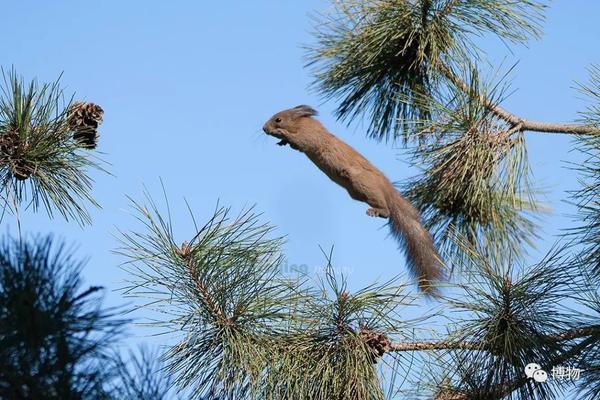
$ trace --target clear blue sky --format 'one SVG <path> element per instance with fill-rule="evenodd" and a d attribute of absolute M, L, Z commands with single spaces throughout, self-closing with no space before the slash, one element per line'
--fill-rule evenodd
<path fill-rule="evenodd" d="M 323 102 L 307 89 L 311 74 L 304 67 L 302 44 L 312 42 L 310 12 L 327 9 L 326 1 L 98 1 L 5 1 L 0 27 L 0 64 L 6 68 L 14 65 L 25 77 L 51 81 L 64 71 L 63 85 L 78 98 L 96 102 L 106 110 L 99 146 L 114 176 L 93 172 L 95 183 L 93 193 L 103 209 L 92 211 L 94 225 L 82 228 L 59 219 L 50 221 L 45 214 L 23 216 L 23 226 L 26 233 L 53 233 L 79 246 L 78 255 L 91 257 L 84 274 L 88 284 L 102 284 L 111 290 L 121 287 L 126 276 L 118 266 L 123 260 L 114 255 L 116 227 L 126 230 L 132 226 L 126 194 L 140 200 L 144 183 L 157 198 L 160 194 L 159 176 L 165 181 L 177 225 L 186 233 L 190 227 L 182 198 L 187 198 L 201 220 L 209 216 L 217 200 L 238 210 L 254 203 L 265 219 L 278 226 L 281 234 L 289 235 L 285 250 L 290 263 L 321 267 L 324 260 L 319 248 L 335 245 L 334 262 L 347 273 L 351 287 L 359 287 L 404 271 L 404 261 L 380 221 L 365 216 L 366 205 L 351 200 L 343 190 L 332 183 L 302 155 L 265 137 L 259 127 L 276 111 L 303 103 L 318 107 L 325 125 L 368 157 L 395 182 L 413 175 L 401 150 L 366 140 L 360 126 L 345 127 L 334 120 L 331 112 L 335 104 Z M 599 26 L 600 2 L 575 0 L 554 2 L 549 11 L 543 39 L 510 54 L 496 39 L 482 42 L 495 61 L 520 61 L 512 80 L 517 91 L 506 103 L 507 108 L 529 118 L 562 121 L 572 121 L 583 107 L 572 87 L 575 81 L 586 81 L 588 65 L 600 62 Z M 532 261 L 551 245 L 562 229 L 572 226 L 564 192 L 577 187 L 575 174 L 564 168 L 564 161 L 578 161 L 568 138 L 545 134 L 528 134 L 529 153 L 536 182 L 548 190 L 546 202 L 554 211 L 542 220 L 544 239 Z M 107 305 L 124 304 L 119 292 L 107 292 Z M 146 330 L 133 329 L 131 342 L 145 341 Z M 14 221 L 4 220 L 4 230 L 14 231 Z"/>

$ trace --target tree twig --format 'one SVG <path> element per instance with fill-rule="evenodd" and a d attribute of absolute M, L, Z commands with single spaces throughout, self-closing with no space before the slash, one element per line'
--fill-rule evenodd
<path fill-rule="evenodd" d="M 520 126 L 520 130 L 527 131 L 531 131 L 549 133 L 558 133 L 584 135 L 585 134 L 589 135 L 592 134 L 600 135 L 600 130 L 594 126 L 577 124 L 569 124 L 549 122 L 538 121 L 526 119 L 516 115 L 506 110 L 483 95 L 480 95 L 479 98 L 488 109 L 497 116 L 505 121 L 514 127 Z M 468 85 L 462 80 L 447 66 L 439 62 L 436 66 L 443 75 L 460 89 L 466 92 L 470 90 Z"/>
<path fill-rule="evenodd" d="M 182 257 L 189 272 L 196 288 L 204 300 L 210 310 L 217 318 L 230 325 L 231 319 L 227 318 L 223 310 L 213 299 L 204 283 L 200 278 L 191 256 L 192 248 L 187 242 L 183 242 L 180 248 L 175 251 Z"/>
<path fill-rule="evenodd" d="M 388 352 L 420 351 L 435 350 L 485 350 L 484 344 L 479 342 L 452 340 L 443 340 L 439 341 L 424 341 L 402 342 L 391 343 Z M 600 334 L 600 325 L 593 325 L 584 327 L 570 329 L 555 335 L 551 335 L 547 338 L 557 341 L 564 341 L 586 337 L 596 334 Z"/>
<path fill-rule="evenodd" d="M 596 335 L 600 335 L 600 325 L 594 325 L 590 326 L 583 327 L 570 329 L 563 332 L 559 334 L 554 336 L 557 341 L 562 341 L 574 339 L 589 336 L 596 334 Z"/>
<path fill-rule="evenodd" d="M 427 341 L 407 342 L 391 343 L 389 352 L 419 351 L 434 350 L 446 350 L 459 349 L 474 350 L 479 349 L 482 347 L 481 343 L 475 342 L 457 341 L 446 340 L 442 341 Z"/>

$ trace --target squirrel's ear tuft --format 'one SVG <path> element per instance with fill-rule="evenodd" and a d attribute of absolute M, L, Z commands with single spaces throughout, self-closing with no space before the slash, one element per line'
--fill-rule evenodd
<path fill-rule="evenodd" d="M 313 108 L 307 105 L 300 105 L 293 108 L 293 109 L 297 117 L 310 117 L 318 115 L 318 112 Z"/>

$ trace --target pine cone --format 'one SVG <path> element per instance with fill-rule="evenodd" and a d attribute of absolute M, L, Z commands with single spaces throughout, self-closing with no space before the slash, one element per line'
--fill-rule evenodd
<path fill-rule="evenodd" d="M 85 128 L 74 132 L 73 136 L 76 141 L 84 148 L 93 149 L 97 146 L 98 137 L 97 130 L 90 128 Z"/>
<path fill-rule="evenodd" d="M 389 338 L 383 333 L 372 331 L 365 327 L 361 327 L 359 333 L 360 336 L 373 352 L 374 357 L 373 362 L 376 362 L 375 356 L 380 357 L 384 355 L 387 352 L 391 350 L 391 342 Z"/>
<path fill-rule="evenodd" d="M 0 136 L 0 150 L 3 158 L 9 158 L 13 156 L 17 153 L 19 145 L 19 137 L 18 133 L 13 130 L 9 129 Z"/>
<path fill-rule="evenodd" d="M 32 174 L 31 168 L 28 167 L 22 158 L 22 154 L 23 144 L 20 139 L 19 135 L 16 131 L 9 129 L 0 136 L 0 150 L 1 158 L 8 164 L 14 177 L 19 180 L 27 180 Z"/>
<path fill-rule="evenodd" d="M 97 127 L 103 122 L 103 109 L 99 106 L 93 103 L 75 102 L 70 105 L 67 113 L 69 126 L 74 133 L 73 138 L 85 148 L 92 149 L 96 147 L 98 139 Z"/>

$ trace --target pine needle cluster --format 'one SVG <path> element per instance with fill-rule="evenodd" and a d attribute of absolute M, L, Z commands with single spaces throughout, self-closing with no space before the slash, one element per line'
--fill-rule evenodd
<path fill-rule="evenodd" d="M 125 290 L 126 295 L 150 299 L 146 306 L 168 317 L 159 322 L 169 331 L 176 332 L 181 340 L 166 353 L 168 371 L 176 376 L 175 383 L 181 388 L 193 388 L 193 398 L 249 399 L 328 399 L 334 398 L 361 399 L 383 399 L 384 395 L 377 369 L 378 359 L 390 350 L 387 346 L 403 325 L 394 315 L 400 307 L 415 300 L 403 293 L 404 286 L 390 282 L 350 293 L 343 279 L 335 276 L 330 265 L 325 279 L 310 286 L 305 277 L 289 278 L 280 273 L 284 260 L 281 250 L 282 239 L 272 237 L 272 227 L 258 223 L 257 216 L 249 210 L 232 219 L 228 208 L 217 208 L 208 222 L 200 226 L 194 224 L 194 234 L 185 242 L 176 242 L 172 222 L 163 216 L 155 202 L 148 196 L 148 206 L 134 203 L 137 216 L 145 229 L 137 232 L 123 232 L 120 253 L 129 259 L 125 267 L 133 275 L 132 283 Z"/>
<path fill-rule="evenodd" d="M 532 217 L 539 208 L 529 183 L 530 174 L 525 140 L 522 132 L 508 125 L 491 112 L 482 99 L 500 99 L 502 95 L 500 84 L 488 84 L 482 81 L 475 69 L 471 68 L 464 74 L 464 81 L 469 83 L 469 91 L 451 87 L 436 95 L 439 100 L 421 99 L 433 119 L 415 122 L 414 130 L 421 139 L 420 144 L 411 150 L 414 165 L 424 171 L 403 185 L 402 189 L 421 211 L 449 264 L 461 264 L 454 261 L 463 255 L 462 246 L 467 243 L 480 253 L 490 256 L 523 254 L 526 245 L 534 245 L 536 237 L 536 225 Z"/>
<path fill-rule="evenodd" d="M 55 245 L 50 237 L 42 237 L 23 242 L 12 239 L 4 239 L 0 245 L 0 398 L 11 399 L 45 399 L 110 398 L 105 384 L 112 379 L 110 369 L 105 368 L 110 359 L 111 345 L 121 332 L 124 321 L 115 318 L 117 311 L 101 308 L 100 287 L 93 286 L 83 289 L 80 274 L 82 263 L 75 260 L 70 251 L 60 244 Z"/>
<path fill-rule="evenodd" d="M 28 83 L 13 70 L 3 73 L 3 85 L 0 91 L 0 183 L 3 188 L 3 201 L 13 210 L 22 204 L 35 210 L 43 207 L 51 217 L 57 213 L 68 219 L 73 219 L 82 224 L 89 223 L 90 219 L 84 203 L 99 206 L 90 193 L 93 182 L 86 172 L 90 169 L 101 169 L 99 163 L 86 148 L 90 147 L 89 143 L 82 142 L 78 135 L 81 130 L 79 126 L 74 126 L 70 117 L 70 102 L 66 101 L 58 80 L 52 83 L 39 84 L 35 81 Z"/>
<path fill-rule="evenodd" d="M 432 97 L 435 90 L 445 79 L 445 72 L 449 66 L 474 63 L 480 55 L 473 41 L 474 36 L 491 33 L 506 41 L 525 43 L 530 37 L 539 35 L 545 4 L 539 1 L 425 0 L 351 0 L 335 2 L 334 10 L 316 18 L 316 44 L 308 48 L 309 65 L 314 67 L 315 79 L 314 86 L 327 98 L 340 100 L 336 113 L 340 119 L 351 120 L 360 116 L 368 117 L 368 135 L 377 139 L 410 138 L 410 121 L 431 117 L 417 98 L 421 96 Z"/>
<path fill-rule="evenodd" d="M 577 217 L 580 223 L 580 227 L 571 233 L 576 236 L 576 242 L 582 246 L 579 253 L 582 264 L 593 270 L 600 277 L 600 136 L 582 136 L 577 139 L 577 148 L 585 157 L 584 161 L 574 168 L 579 172 L 581 189 L 572 195 L 572 199 L 576 203 L 578 211 Z M 590 101 L 588 108 L 582 115 L 584 122 L 600 129 L 600 66 L 591 66 L 590 71 L 590 84 L 580 86 L 580 90 Z"/>
<path fill-rule="evenodd" d="M 477 399 L 499 399 L 508 396 L 521 399 L 555 399 L 562 389 L 560 383 L 550 381 L 545 385 L 540 385 L 524 376 L 525 366 L 531 363 L 539 363 L 546 372 L 564 361 L 563 356 L 571 350 L 571 344 L 563 335 L 571 329 L 577 318 L 567 306 L 571 298 L 574 267 L 565 256 L 564 247 L 556 247 L 537 265 L 526 267 L 515 262 L 503 264 L 503 268 L 490 265 L 490 261 L 471 251 L 473 267 L 471 276 L 468 283 L 459 285 L 461 290 L 457 296 L 448 300 L 448 305 L 453 309 L 453 319 L 449 336 L 459 342 L 477 343 L 474 349 L 453 351 L 442 365 L 445 379 L 454 379 L 458 384 L 457 391 Z"/>

